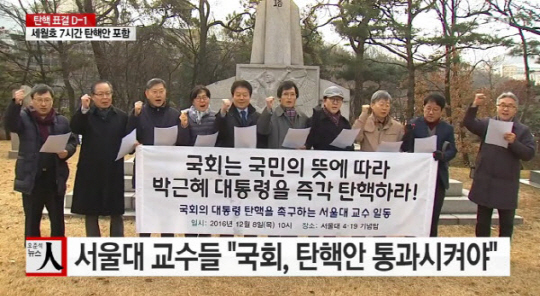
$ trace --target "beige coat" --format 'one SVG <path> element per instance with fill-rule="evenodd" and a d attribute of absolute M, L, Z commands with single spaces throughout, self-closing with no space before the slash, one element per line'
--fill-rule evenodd
<path fill-rule="evenodd" d="M 402 124 L 390 117 L 387 123 L 381 128 L 375 123 L 375 118 L 373 114 L 368 114 L 367 112 L 363 112 L 353 125 L 353 129 L 361 129 L 361 130 L 356 139 L 361 147 L 360 151 L 369 152 L 376 152 L 381 142 L 396 142 L 401 141 L 404 133 L 404 129 Z"/>

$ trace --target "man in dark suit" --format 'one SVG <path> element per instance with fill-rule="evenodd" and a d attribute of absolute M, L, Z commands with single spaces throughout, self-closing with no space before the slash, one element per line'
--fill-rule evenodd
<path fill-rule="evenodd" d="M 234 147 L 235 139 L 235 127 L 247 127 L 257 125 L 258 120 L 260 115 L 252 105 L 250 102 L 253 89 L 250 83 L 244 80 L 238 80 L 231 85 L 232 105 L 229 99 L 223 100 L 223 105 L 217 115 L 216 113 L 215 127 L 219 132 L 217 143 L 217 147 Z M 267 148 L 267 137 L 257 133 L 257 148 Z"/>
<path fill-rule="evenodd" d="M 440 119 L 445 106 L 445 98 L 439 94 L 433 93 L 424 98 L 424 116 L 412 119 L 406 127 L 406 131 L 403 139 L 402 150 L 405 152 L 414 152 L 414 138 L 424 138 L 437 135 L 437 150 L 433 152 L 434 159 L 438 161 L 437 180 L 432 218 L 430 237 L 437 237 L 438 222 L 445 196 L 445 190 L 449 188 L 449 177 L 448 164 L 455 156 L 457 152 L 455 141 L 453 126 Z"/>

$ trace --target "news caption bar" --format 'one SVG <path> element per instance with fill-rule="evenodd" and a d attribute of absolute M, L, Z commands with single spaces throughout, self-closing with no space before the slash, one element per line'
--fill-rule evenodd
<path fill-rule="evenodd" d="M 27 276 L 34 276 L 510 276 L 510 242 L 508 238 L 388 238 L 299 237 L 279 238 L 261 237 L 247 238 L 243 237 L 155 238 L 40 238 L 27 240 Z"/>

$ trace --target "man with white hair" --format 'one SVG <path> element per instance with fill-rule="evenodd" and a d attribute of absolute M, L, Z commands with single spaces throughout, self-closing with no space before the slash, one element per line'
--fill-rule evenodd
<path fill-rule="evenodd" d="M 392 99 L 389 93 L 383 90 L 379 90 L 374 93 L 371 98 L 371 105 L 362 105 L 362 111 L 359 117 L 354 123 L 353 128 L 361 130 L 357 136 L 357 140 L 360 145 L 360 150 L 364 152 L 373 152 L 377 151 L 379 145 L 383 142 L 396 142 L 401 141 L 403 134 L 403 125 L 390 116 L 391 100 Z"/>
<path fill-rule="evenodd" d="M 489 237 L 491 233 L 491 220 L 493 209 L 497 209 L 499 214 L 499 237 L 512 237 L 515 212 L 517 207 L 521 161 L 531 160 L 535 154 L 535 142 L 529 128 L 518 121 L 516 117 L 518 102 L 518 98 L 512 93 L 508 92 L 500 95 L 497 99 L 497 116 L 493 119 L 513 123 L 512 131 L 504 134 L 503 138 L 508 144 L 508 148 L 486 143 L 485 138 L 489 123 L 489 118 L 477 119 L 476 115 L 479 107 L 485 105 L 485 95 L 480 93 L 475 95 L 474 103 L 468 108 L 464 120 L 464 124 L 468 130 L 482 138 L 482 142 L 476 161 L 473 183 L 469 195 L 469 199 L 478 205 L 477 214 L 476 237 Z"/>

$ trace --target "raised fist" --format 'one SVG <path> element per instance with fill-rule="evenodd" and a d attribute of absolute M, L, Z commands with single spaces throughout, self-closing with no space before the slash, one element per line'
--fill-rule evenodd
<path fill-rule="evenodd" d="M 274 101 L 274 97 L 267 97 L 266 100 L 266 105 L 269 110 L 271 110 L 273 106 Z"/>
<path fill-rule="evenodd" d="M 224 99 L 222 100 L 222 104 L 221 111 L 224 113 L 226 113 L 231 106 L 232 103 L 231 102 L 229 99 Z"/>
<path fill-rule="evenodd" d="M 22 105 L 25 95 L 25 94 L 24 90 L 20 89 L 14 93 L 14 95 L 15 103 L 21 105 Z"/>
<path fill-rule="evenodd" d="M 142 101 L 138 101 L 134 103 L 134 115 L 136 116 L 140 115 L 141 111 L 142 111 L 143 103 Z"/>
<path fill-rule="evenodd" d="M 475 94 L 475 96 L 473 104 L 474 107 L 479 106 L 483 106 L 485 103 L 486 96 L 483 94 L 481 93 L 477 93 L 479 94 Z"/>
<path fill-rule="evenodd" d="M 361 113 L 369 113 L 371 110 L 370 105 L 362 105 L 362 109 Z"/>
<path fill-rule="evenodd" d="M 82 109 L 89 109 L 90 107 L 90 101 L 91 99 L 89 95 L 86 94 L 81 97 L 81 105 Z"/>
<path fill-rule="evenodd" d="M 189 122 L 188 120 L 188 116 L 186 111 L 182 111 L 184 112 L 181 112 L 181 114 L 179 118 L 181 123 L 181 126 L 184 128 L 188 127 Z"/>

